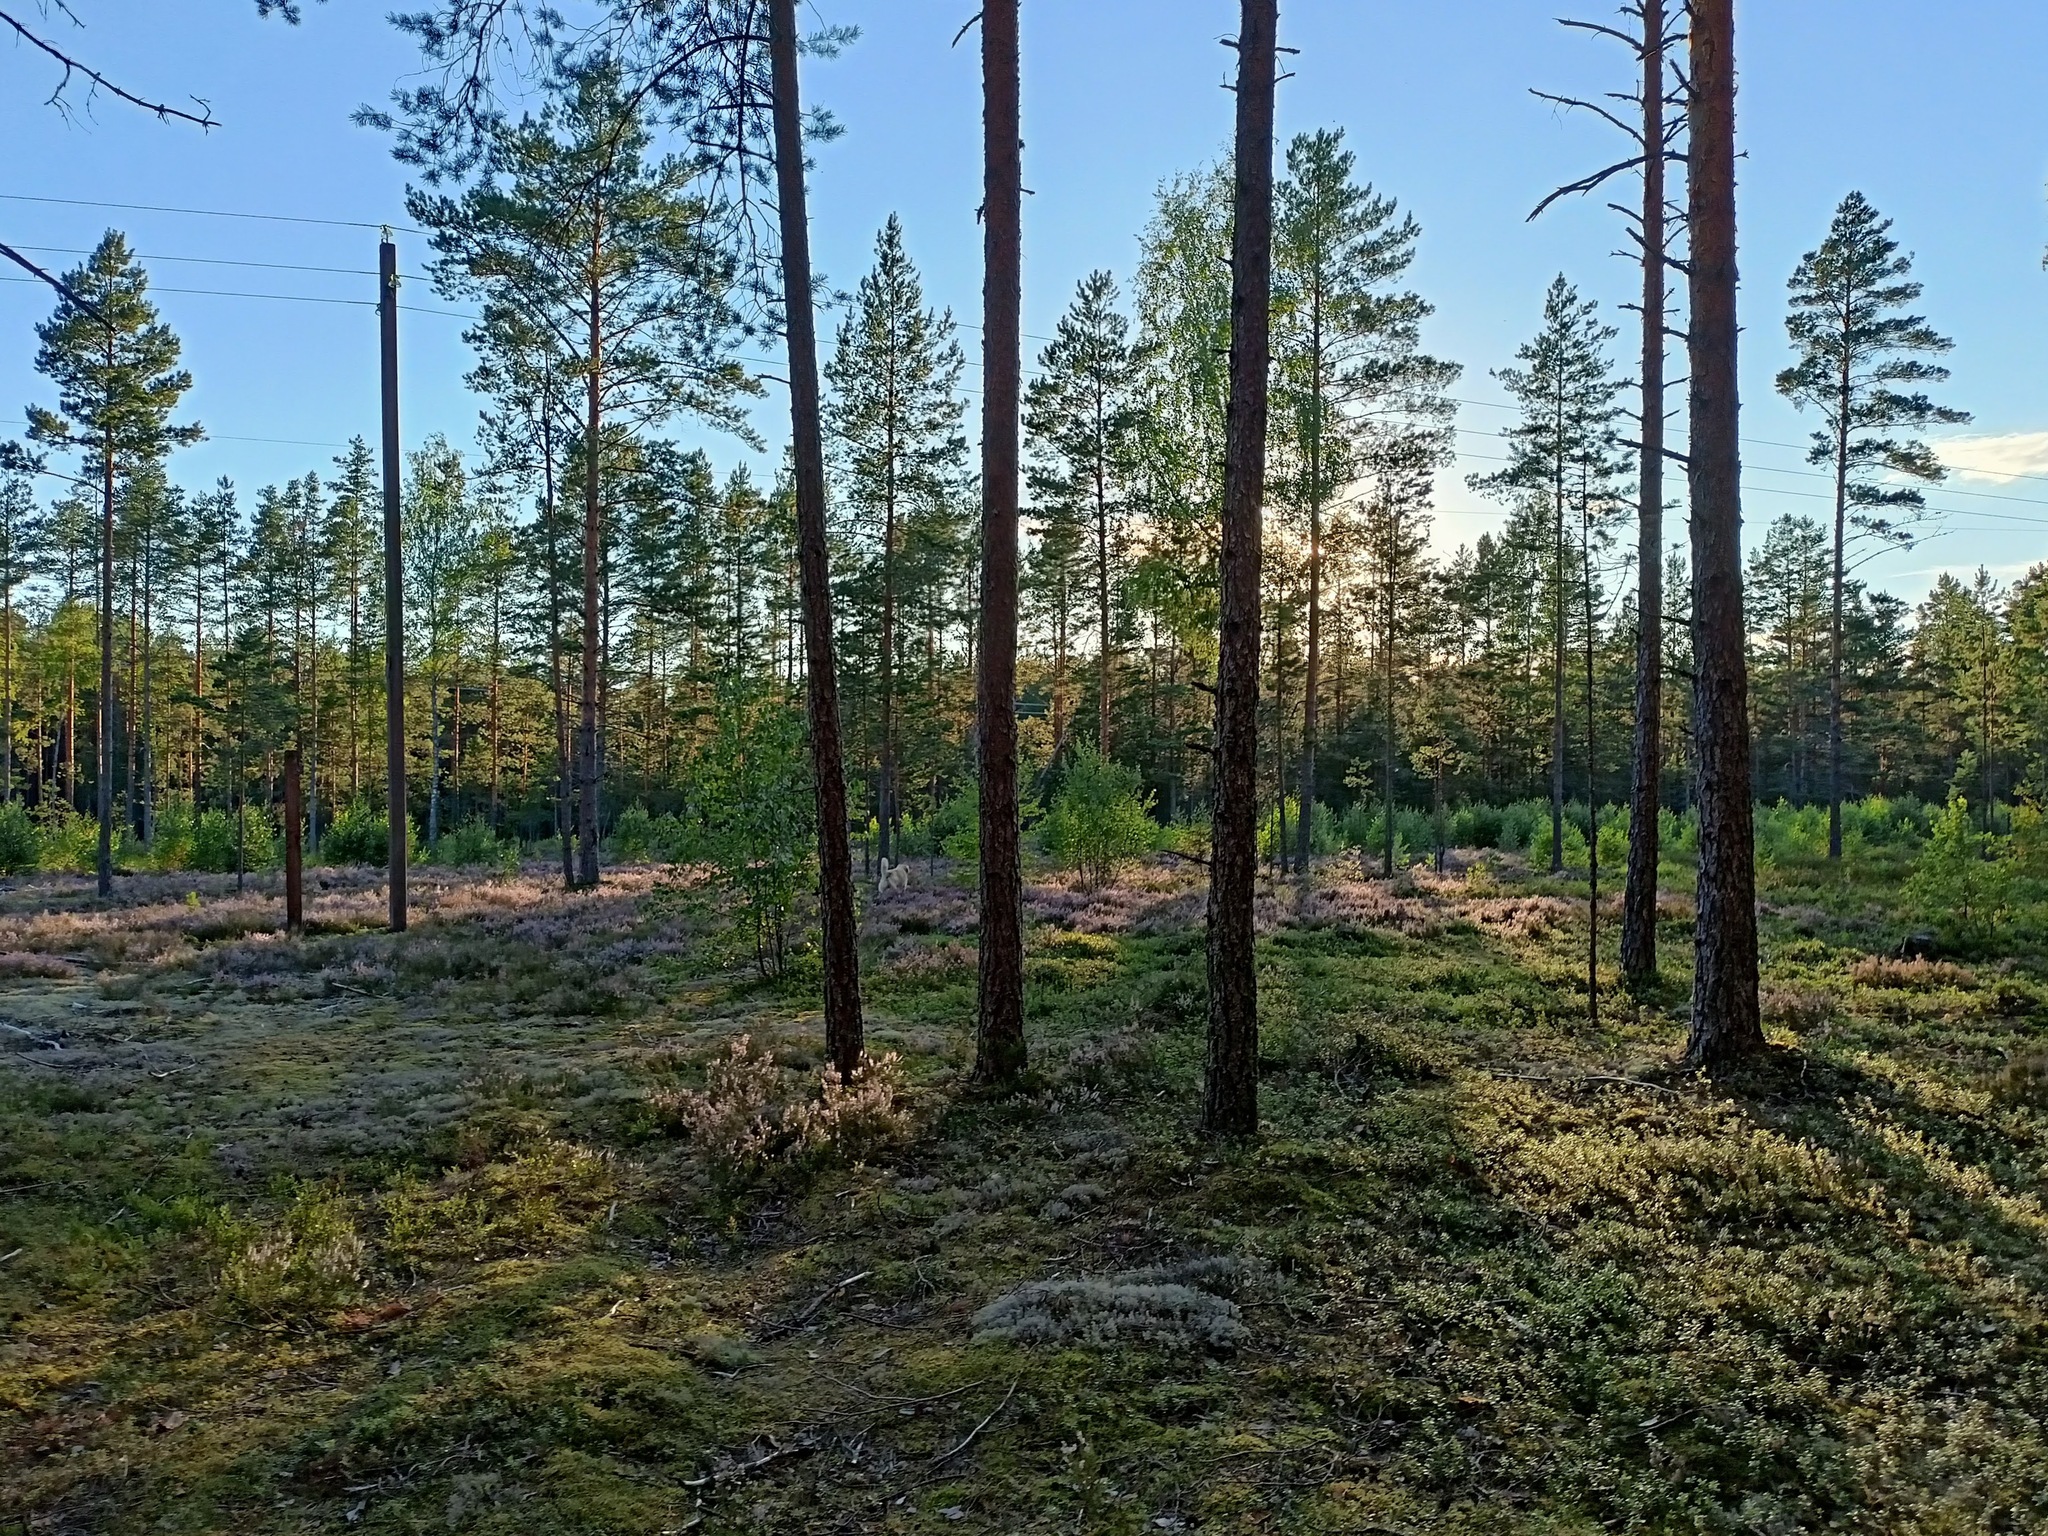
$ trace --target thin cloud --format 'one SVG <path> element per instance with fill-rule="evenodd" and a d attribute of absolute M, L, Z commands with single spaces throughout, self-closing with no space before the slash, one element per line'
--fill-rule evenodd
<path fill-rule="evenodd" d="M 2024 477 L 2048 477 L 2048 430 L 1950 438 L 1933 445 L 1942 462 L 1960 479 L 2007 486 Z"/>

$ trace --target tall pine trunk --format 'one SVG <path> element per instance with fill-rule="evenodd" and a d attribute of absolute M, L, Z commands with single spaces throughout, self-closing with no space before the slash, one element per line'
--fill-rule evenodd
<path fill-rule="evenodd" d="M 807 706 L 819 844 L 824 1006 L 828 1054 L 843 1076 L 854 1072 L 862 1058 L 864 1047 L 828 556 L 823 440 L 799 92 L 796 0 L 769 0 L 773 133 L 792 423 L 792 460 L 807 677 Z"/>
<path fill-rule="evenodd" d="M 1207 936 L 1208 1020 L 1202 1128 L 1213 1136 L 1251 1136 L 1258 1128 L 1258 1029 L 1254 942 L 1261 556 L 1268 397 L 1277 0 L 1241 0 L 1236 97 L 1230 355 L 1221 536 L 1221 597 L 1214 740 L 1215 786 Z"/>
<path fill-rule="evenodd" d="M 980 862 L 979 973 L 975 1077 L 983 1082 L 1011 1082 L 1022 1074 L 1027 1058 L 1023 1019 L 1023 958 L 1016 693 L 1018 626 L 1019 421 L 1021 382 L 1021 202 L 1019 0 L 986 0 L 982 13 L 984 93 L 984 295 L 982 592 L 977 687 Z"/>
<path fill-rule="evenodd" d="M 1297 869 L 1305 875 L 1311 858 L 1319 725 L 1323 489 L 1322 485 L 1323 361 L 1321 297 L 1321 271 L 1318 267 L 1311 302 L 1310 374 L 1312 392 L 1309 450 L 1310 516 L 1303 731 L 1298 796 Z"/>
<path fill-rule="evenodd" d="M 1657 885 L 1659 864 L 1662 760 L 1663 496 L 1666 288 L 1664 57 L 1664 0 L 1642 0 L 1644 134 L 1642 339 L 1638 535 L 1638 608 L 1629 850 L 1624 893 L 1621 944 L 1621 969 L 1630 983 L 1647 983 L 1657 972 Z"/>
<path fill-rule="evenodd" d="M 110 423 L 103 423 L 102 490 L 103 494 L 100 563 L 99 621 L 100 675 L 99 724 L 96 760 L 98 828 L 97 889 L 102 899 L 112 895 L 112 818 L 113 740 L 115 721 L 113 650 L 115 457 Z M 106 350 L 109 375 L 113 368 L 113 337 L 110 329 Z"/>
<path fill-rule="evenodd" d="M 1565 428 L 1562 393 L 1565 385 L 1561 380 L 1552 488 L 1552 504 L 1554 520 L 1553 713 L 1551 792 L 1552 838 L 1550 872 L 1555 875 L 1563 872 L 1565 780 L 1567 741 L 1566 714 L 1566 562 L 1563 477 L 1564 466 L 1562 442 Z"/>
<path fill-rule="evenodd" d="M 597 276 L 600 235 L 594 220 L 589 323 L 587 396 L 584 441 L 584 495 L 582 545 L 582 647 L 577 750 L 579 791 L 577 811 L 579 853 L 578 884 L 595 887 L 599 878 L 599 725 L 601 525 L 601 372 L 603 356 L 601 293 Z"/>
<path fill-rule="evenodd" d="M 1695 965 L 1687 1059 L 1704 1064 L 1731 1059 L 1763 1048 L 1759 1002 L 1746 655 L 1742 594 L 1734 116 L 1735 92 L 1733 0 L 1694 0 L 1690 43 L 1691 73 L 1689 174 L 1691 435 L 1689 471 L 1694 579 L 1695 726 L 1699 831 Z"/>
<path fill-rule="evenodd" d="M 1837 415 L 1835 495 L 1832 550 L 1829 695 L 1829 860 L 1840 861 L 1842 854 L 1843 747 L 1843 666 L 1846 522 L 1848 490 L 1850 412 L 1853 402 L 1849 358 L 1852 350 L 1845 339 Z"/>

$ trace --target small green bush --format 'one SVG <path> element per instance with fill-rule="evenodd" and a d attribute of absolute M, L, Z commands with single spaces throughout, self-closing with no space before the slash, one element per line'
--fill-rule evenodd
<path fill-rule="evenodd" d="M 621 862 L 644 861 L 654 852 L 656 837 L 656 822 L 644 805 L 636 801 L 623 809 L 616 819 L 607 842 L 610 856 Z"/>
<path fill-rule="evenodd" d="M 1468 848 L 1497 848 L 1501 846 L 1505 822 L 1501 809 L 1492 805 L 1477 804 L 1461 807 L 1452 813 L 1449 840 L 1453 846 Z"/>
<path fill-rule="evenodd" d="M 473 867 L 508 868 L 516 866 L 518 855 L 518 843 L 500 839 L 486 817 L 478 816 L 443 834 L 431 852 L 432 863 L 448 867 Z"/>
<path fill-rule="evenodd" d="M 192 860 L 195 823 L 191 801 L 185 796 L 172 796 L 158 805 L 155 816 L 154 840 L 148 852 L 148 863 L 158 871 L 171 872 L 189 868 Z"/>
<path fill-rule="evenodd" d="M 1311 852 L 1318 855 L 1335 854 L 1346 846 L 1346 826 L 1328 806 L 1319 801 L 1312 804 Z M 1259 829 L 1259 849 L 1261 857 L 1271 857 L 1280 830 L 1278 812 L 1269 808 Z M 1294 797 L 1285 800 L 1287 850 L 1290 855 L 1298 847 L 1299 805 Z"/>
<path fill-rule="evenodd" d="M 0 874 L 10 875 L 32 871 L 37 867 L 41 857 L 41 841 L 32 818 L 21 802 L 11 800 L 0 807 Z"/>
<path fill-rule="evenodd" d="M 1919 916 L 1952 942 L 1968 943 L 1983 939 L 2012 903 L 2014 867 L 2004 840 L 1976 831 L 1966 798 L 1955 794 L 1934 821 L 1931 833 L 1906 884 L 1906 897 Z"/>
<path fill-rule="evenodd" d="M 389 824 L 386 816 L 378 812 L 367 802 L 359 799 L 346 804 L 324 832 L 320 843 L 319 856 L 323 862 L 336 865 L 353 864 L 383 866 L 389 863 Z"/>
<path fill-rule="evenodd" d="M 47 870 L 89 873 L 97 867 L 97 823 L 92 819 L 60 806 L 44 821 L 40 830 L 40 864 Z"/>
<path fill-rule="evenodd" d="M 1141 781 L 1137 770 L 1103 757 L 1095 747 L 1085 744 L 1078 748 L 1065 774 L 1043 826 L 1045 849 L 1064 866 L 1079 870 L 1088 885 L 1102 885 L 1112 878 L 1118 866 L 1155 848 L 1160 833 L 1150 814 L 1150 798 L 1141 794 Z"/>
<path fill-rule="evenodd" d="M 244 859 L 240 867 L 255 871 L 271 866 L 277 859 L 277 831 L 268 813 L 256 806 L 246 806 L 241 813 L 224 809 L 209 809 L 201 814 L 194 825 L 190 867 L 202 872 L 229 873 L 238 869 L 238 842 Z"/>

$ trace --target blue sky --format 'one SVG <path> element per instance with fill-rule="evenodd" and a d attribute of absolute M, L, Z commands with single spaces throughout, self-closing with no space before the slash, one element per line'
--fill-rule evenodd
<path fill-rule="evenodd" d="M 113 224 L 146 256 L 197 380 L 190 411 L 214 436 L 173 463 L 186 484 L 231 474 L 244 488 L 319 467 L 350 434 L 375 428 L 375 330 L 368 307 L 170 290 L 369 300 L 375 228 L 225 219 L 22 200 L 57 198 L 402 224 L 404 178 L 380 136 L 347 120 L 413 69 L 412 53 L 372 3 L 328 0 L 295 29 L 255 19 L 251 0 L 195 0 L 177 10 L 139 0 L 83 0 L 88 28 L 65 39 L 133 90 L 208 99 L 221 125 L 205 135 L 103 100 L 67 118 L 41 104 L 54 78 L 30 52 L 0 45 L 0 237 L 64 266 Z M 1987 565 L 2007 580 L 2048 554 L 2048 477 L 2048 438 L 2047 107 L 2037 71 L 2048 50 L 2048 7 L 2005 0 L 1777 0 L 1740 7 L 1747 518 L 1753 535 L 1781 511 L 1824 513 L 1826 484 L 1800 473 L 1804 425 L 1769 388 L 1782 362 L 1784 279 L 1852 187 L 1893 217 L 1926 285 L 1925 312 L 1957 342 L 1946 399 L 1977 415 L 1948 456 L 1970 467 L 1933 498 L 1949 513 L 1943 536 L 1875 560 L 1868 574 L 1900 595 L 1918 596 L 1938 569 Z M 1415 213 L 1424 230 L 1415 283 L 1436 306 L 1427 345 L 1464 365 L 1461 466 L 1440 488 L 1440 543 L 1473 538 L 1498 516 L 1461 487 L 1462 469 L 1485 469 L 1504 415 L 1491 376 L 1533 326 L 1544 285 L 1560 270 L 1610 306 L 1631 296 L 1618 222 L 1596 203 L 1563 207 L 1530 226 L 1523 215 L 1547 189 L 1615 155 L 1611 131 L 1534 100 L 1530 86 L 1583 94 L 1626 85 L 1621 51 L 1559 29 L 1553 0 L 1282 0 L 1282 42 L 1301 49 L 1280 92 L 1281 133 L 1341 125 L 1365 175 Z M 1080 275 L 1099 265 L 1127 278 L 1158 182 L 1223 150 L 1229 131 L 1229 0 L 1025 0 L 1027 331 L 1045 335 Z M 977 51 L 949 43 L 974 0 L 812 0 L 813 18 L 858 25 L 863 37 L 838 60 L 809 67 L 806 91 L 848 130 L 820 152 L 813 182 L 814 242 L 821 267 L 850 287 L 888 213 L 899 213 L 932 297 L 971 322 L 979 306 Z M 476 410 L 462 391 L 461 321 L 446 314 L 404 315 L 406 438 L 440 430 L 466 443 Z M 32 372 L 33 325 L 50 307 L 32 284 L 0 282 L 0 436 L 47 390 Z M 420 243 L 401 235 L 401 265 L 418 270 Z M 422 282 L 405 302 L 446 310 Z"/>

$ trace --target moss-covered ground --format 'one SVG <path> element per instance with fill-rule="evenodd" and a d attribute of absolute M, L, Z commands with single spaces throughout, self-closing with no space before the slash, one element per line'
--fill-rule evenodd
<path fill-rule="evenodd" d="M 1624 1531 L 1975 1533 L 2048 1529 L 2047 975 L 2035 954 L 1897 961 L 1899 869 L 1770 869 L 1764 878 L 1769 1059 L 1714 1080 L 1679 1069 L 1683 984 L 1585 1016 L 1583 891 L 1495 862 L 1448 876 L 1366 881 L 1343 859 L 1261 897 L 1265 1132 L 1254 1146 L 1210 1147 L 1195 1135 L 1204 996 L 1199 870 L 1151 865 L 1098 893 L 1046 874 L 1030 891 L 1030 1087 L 1001 1099 L 970 1092 L 973 897 L 943 865 L 869 905 L 862 940 L 872 1044 L 903 1054 L 918 1129 L 866 1162 L 814 1158 L 745 1175 L 719 1165 L 658 1110 L 743 1031 L 794 1071 L 820 1062 L 815 983 L 729 968 L 725 937 L 676 872 L 627 868 L 594 894 L 562 895 L 538 865 L 517 876 L 426 874 L 411 933 L 377 932 L 382 896 L 369 876 L 321 871 L 308 938 L 283 939 L 274 884 L 137 876 L 110 911 L 66 878 L 0 893 L 0 1532 L 1202 1532 L 1545 1533 Z M 1031 1282 L 1076 1280 L 1169 1311 L 1194 1288 L 1213 1326 L 992 1333 L 977 1312 Z M 1685 975 L 1688 911 L 1674 870 L 1663 944 L 1668 976 Z"/>

